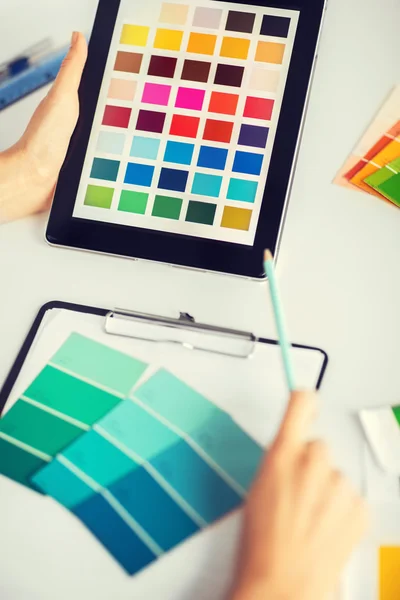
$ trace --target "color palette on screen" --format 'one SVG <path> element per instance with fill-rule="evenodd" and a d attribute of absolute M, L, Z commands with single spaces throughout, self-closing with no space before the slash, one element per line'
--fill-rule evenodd
<path fill-rule="evenodd" d="M 162 2 L 145 17 L 135 18 L 135 9 L 131 8 L 122 28 L 115 32 L 110 51 L 111 57 L 103 84 L 106 100 L 99 108 L 100 125 L 93 129 L 86 160 L 89 178 L 81 183 L 74 214 L 90 218 L 170 232 L 170 220 L 179 221 L 179 233 L 251 245 L 254 240 L 285 86 L 298 19 L 296 11 L 227 3 L 206 2 L 199 5 L 195 2 L 184 3 Z"/>
<path fill-rule="evenodd" d="M 226 413 L 168 371 L 161 369 L 147 376 L 145 363 L 77 334 L 72 334 L 21 397 L 0 421 L 0 473 L 35 490 L 53 497 L 83 523 L 128 574 L 134 574 L 168 551 L 240 506 L 250 488 L 264 451 Z M 194 222 L 202 209 L 191 208 Z"/>

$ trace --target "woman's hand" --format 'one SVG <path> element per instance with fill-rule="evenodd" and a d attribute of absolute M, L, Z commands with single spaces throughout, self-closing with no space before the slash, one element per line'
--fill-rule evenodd
<path fill-rule="evenodd" d="M 82 34 L 75 32 L 72 37 L 71 48 L 64 61 L 53 87 L 37 108 L 24 134 L 17 144 L 5 152 L 0 154 L 0 223 L 29 215 L 49 208 L 59 172 L 65 158 L 71 136 L 75 128 L 79 113 L 78 90 L 87 55 L 86 40 Z"/>
<path fill-rule="evenodd" d="M 306 436 L 315 413 L 317 397 L 314 393 L 298 392 L 292 394 L 287 413 L 275 442 L 267 455 L 251 491 L 245 508 L 244 523 L 236 588 L 232 600 L 325 600 L 338 583 L 341 573 L 354 547 L 360 540 L 367 526 L 367 510 L 365 504 L 344 476 L 333 468 L 327 447 L 321 441 L 305 442 Z"/>

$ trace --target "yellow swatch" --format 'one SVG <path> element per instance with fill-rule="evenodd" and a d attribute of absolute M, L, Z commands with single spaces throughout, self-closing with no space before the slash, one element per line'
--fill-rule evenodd
<path fill-rule="evenodd" d="M 275 64 L 282 64 L 285 50 L 285 44 L 276 43 L 272 42 L 267 42 L 261 41 L 258 42 L 255 60 L 259 62 L 263 62 Z"/>
<path fill-rule="evenodd" d="M 227 206 L 225 206 L 221 223 L 221 227 L 239 230 L 247 231 L 249 230 L 252 214 L 251 210 Z"/>
<path fill-rule="evenodd" d="M 400 600 L 400 547 L 396 547 L 381 547 L 379 551 L 379 600 Z"/>
<path fill-rule="evenodd" d="M 221 49 L 220 55 L 224 57 L 234 58 L 241 59 L 247 59 L 250 45 L 250 40 L 232 37 L 224 37 Z"/>
<path fill-rule="evenodd" d="M 120 41 L 121 44 L 140 46 L 146 46 L 149 32 L 149 27 L 133 25 L 124 25 L 123 28 Z"/>
<path fill-rule="evenodd" d="M 213 55 L 217 38 L 217 36 L 213 35 L 198 33 L 191 33 L 190 36 L 187 51 L 191 53 L 205 54 L 209 55 Z"/>
<path fill-rule="evenodd" d="M 400 156 L 400 142 L 393 140 L 366 164 L 351 180 L 352 183 L 358 187 L 370 193 L 371 189 L 369 185 L 364 182 L 365 178 L 371 175 L 390 162 L 391 162 Z"/>
<path fill-rule="evenodd" d="M 166 29 L 157 29 L 154 45 L 154 47 L 158 49 L 179 51 L 182 43 L 183 32 L 181 31 Z"/>

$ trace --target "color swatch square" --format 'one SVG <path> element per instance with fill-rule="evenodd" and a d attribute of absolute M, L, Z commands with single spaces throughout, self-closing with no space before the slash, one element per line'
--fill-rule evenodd
<path fill-rule="evenodd" d="M 271 120 L 274 106 L 274 100 L 270 99 L 248 96 L 246 100 L 243 116 L 245 117 L 266 120 Z"/>
<path fill-rule="evenodd" d="M 192 53 L 210 55 L 214 54 L 215 47 L 217 40 L 217 36 L 209 34 L 191 32 L 190 34 L 187 49 L 187 53 Z"/>
<path fill-rule="evenodd" d="M 185 192 L 188 176 L 188 172 L 186 171 L 164 167 L 161 170 L 160 176 L 158 184 L 158 188 L 163 189 L 174 191 Z"/>
<path fill-rule="evenodd" d="M 132 110 L 129 108 L 107 105 L 105 108 L 104 117 L 103 115 L 102 125 L 123 128 L 128 128 L 131 114 Z"/>
<path fill-rule="evenodd" d="M 142 97 L 142 103 L 154 104 L 155 105 L 167 106 L 171 92 L 171 86 L 163 84 L 149 83 L 144 84 L 144 89 Z"/>
<path fill-rule="evenodd" d="M 170 219 L 175 220 L 179 220 L 182 206 L 182 199 L 178 198 L 159 195 L 158 194 L 155 198 L 152 214 L 152 216 Z"/>
<path fill-rule="evenodd" d="M 122 79 L 113 78 L 111 81 L 108 93 L 108 98 L 120 100 L 132 101 L 135 95 L 137 83 L 134 81 Z"/>
<path fill-rule="evenodd" d="M 160 140 L 157 139 L 139 136 L 135 136 L 133 139 L 131 148 L 130 152 L 130 156 L 138 158 L 148 159 L 152 160 L 156 160 L 158 153 L 160 144 Z"/>
<path fill-rule="evenodd" d="M 185 80 L 200 82 L 205 83 L 208 81 L 209 73 L 210 73 L 211 63 L 207 62 L 186 59 L 184 62 L 181 78 Z"/>
<path fill-rule="evenodd" d="M 128 163 L 125 176 L 124 182 L 127 184 L 149 187 L 151 186 L 154 170 L 153 166 L 136 163 Z"/>
<path fill-rule="evenodd" d="M 169 78 L 173 78 L 174 77 L 177 61 L 175 57 L 159 56 L 155 55 L 151 57 L 148 70 L 148 75 L 153 76 Z"/>
<path fill-rule="evenodd" d="M 227 159 L 228 151 L 225 149 L 215 147 L 207 146 L 201 146 L 199 155 L 197 165 L 204 168 L 208 168 L 221 170 L 225 169 Z"/>
<path fill-rule="evenodd" d="M 193 182 L 191 192 L 195 194 L 213 197 L 218 198 L 220 193 L 223 178 L 220 176 L 211 175 L 200 173 L 196 173 Z"/>
<path fill-rule="evenodd" d="M 251 175 L 259 175 L 261 171 L 264 156 L 261 154 L 257 154 L 246 152 L 241 151 L 237 151 L 235 154 L 234 164 L 232 170 L 235 172 L 243 173 Z"/>
<path fill-rule="evenodd" d="M 290 25 L 290 18 L 286 17 L 282 17 L 273 15 L 264 15 L 262 23 L 260 33 L 261 35 L 279 37 L 285 38 L 288 36 Z"/>
<path fill-rule="evenodd" d="M 194 144 L 191 144 L 182 142 L 168 141 L 166 147 L 164 157 L 164 161 L 179 164 L 190 165 L 192 160 L 194 149 Z"/>
<path fill-rule="evenodd" d="M 222 9 L 217 9 L 205 7 L 196 7 L 192 25 L 195 27 L 210 29 L 219 29 L 220 24 L 222 17 Z"/>
<path fill-rule="evenodd" d="M 185 221 L 189 222 L 208 225 L 213 225 L 217 206 L 215 204 L 203 202 L 195 201 L 190 201 L 188 207 Z"/>
<path fill-rule="evenodd" d="M 148 194 L 143 192 L 139 192 L 127 190 L 122 190 L 118 207 L 118 211 L 140 214 L 144 215 L 145 214 L 148 201 Z"/>
<path fill-rule="evenodd" d="M 141 46 L 146 47 L 150 28 L 145 26 L 125 24 L 123 27 L 120 42 L 122 44 L 128 45 Z"/>
<path fill-rule="evenodd" d="M 275 93 L 278 88 L 280 80 L 280 72 L 255 67 L 251 73 L 249 87 L 255 90 L 267 92 L 271 92 Z"/>
<path fill-rule="evenodd" d="M 109 131 L 101 131 L 98 138 L 96 149 L 97 152 L 101 152 L 110 154 L 114 154 L 118 155 L 122 154 L 124 148 L 126 137 L 125 133 L 120 133 Z"/>
<path fill-rule="evenodd" d="M 284 56 L 286 46 L 283 44 L 272 42 L 259 41 L 257 45 L 255 60 L 259 62 L 262 62 L 274 64 L 282 64 Z"/>
<path fill-rule="evenodd" d="M 90 177 L 96 179 L 101 179 L 116 182 L 120 165 L 120 161 L 118 161 L 100 158 L 95 158 L 93 162 Z"/>
<path fill-rule="evenodd" d="M 231 31 L 243 33 L 252 33 L 254 25 L 255 19 L 255 13 L 248 13 L 237 11 L 233 11 L 229 11 L 229 12 L 225 29 Z"/>
<path fill-rule="evenodd" d="M 101 186 L 89 185 L 86 192 L 84 203 L 87 206 L 92 206 L 92 207 L 109 209 L 111 206 L 114 192 L 114 188 L 106 187 Z"/>
<path fill-rule="evenodd" d="M 161 134 L 163 130 L 166 116 L 166 113 L 152 111 L 146 110 L 140 110 L 139 113 L 136 125 L 137 130 Z"/>
<path fill-rule="evenodd" d="M 253 203 L 254 202 L 257 190 L 257 182 L 247 180 L 232 178 L 229 185 L 227 196 L 228 199 L 238 201 Z"/>
<path fill-rule="evenodd" d="M 201 110 L 203 105 L 205 94 L 204 90 L 183 87 L 179 87 L 175 104 L 176 108 L 184 108 L 192 110 Z"/>
<path fill-rule="evenodd" d="M 233 128 L 233 123 L 231 122 L 221 121 L 207 118 L 203 135 L 203 139 L 206 140 L 220 142 L 225 143 L 229 143 L 231 139 Z"/>
<path fill-rule="evenodd" d="M 164 50 L 175 51 L 179 51 L 181 46 L 183 35 L 183 31 L 181 31 L 170 29 L 157 29 L 155 38 L 154 43 L 154 48 Z"/>
<path fill-rule="evenodd" d="M 197 135 L 200 119 L 197 117 L 192 117 L 181 115 L 174 115 L 172 119 L 170 130 L 170 135 L 172 135 L 184 137 L 195 138 Z"/>
<path fill-rule="evenodd" d="M 159 22 L 168 24 L 173 25 L 185 25 L 187 18 L 189 9 L 188 5 L 173 3 L 163 3 L 161 8 L 161 12 L 159 18 Z"/>
<path fill-rule="evenodd" d="M 211 112 L 230 115 L 235 115 L 236 113 L 239 97 L 237 94 L 233 94 L 222 92 L 217 92 L 215 91 L 211 93 L 211 96 L 208 110 Z"/>
<path fill-rule="evenodd" d="M 252 215 L 252 211 L 250 210 L 228 206 L 227 205 L 224 209 L 223 215 L 221 223 L 221 227 L 245 231 L 248 231 L 250 226 Z"/>
<path fill-rule="evenodd" d="M 244 73 L 244 67 L 237 66 L 233 65 L 222 64 L 218 64 L 215 76 L 214 83 L 217 84 L 226 86 L 239 87 L 242 85 L 242 81 Z"/>
<path fill-rule="evenodd" d="M 248 56 L 250 45 L 250 40 L 241 38 L 229 37 L 224 37 L 222 43 L 220 52 L 220 56 L 230 58 L 246 60 Z"/>
<path fill-rule="evenodd" d="M 269 130 L 268 128 L 244 124 L 241 126 L 238 143 L 242 145 L 250 146 L 260 148 L 265 148 L 267 142 Z"/>
<path fill-rule="evenodd" d="M 142 54 L 122 51 L 118 51 L 114 67 L 115 71 L 137 74 L 140 72 L 143 56 Z"/>

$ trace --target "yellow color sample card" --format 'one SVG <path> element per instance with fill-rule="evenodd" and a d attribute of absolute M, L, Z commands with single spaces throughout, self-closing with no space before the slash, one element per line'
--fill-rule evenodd
<path fill-rule="evenodd" d="M 389 546 L 379 548 L 379 600 L 400 600 L 400 547 Z"/>

